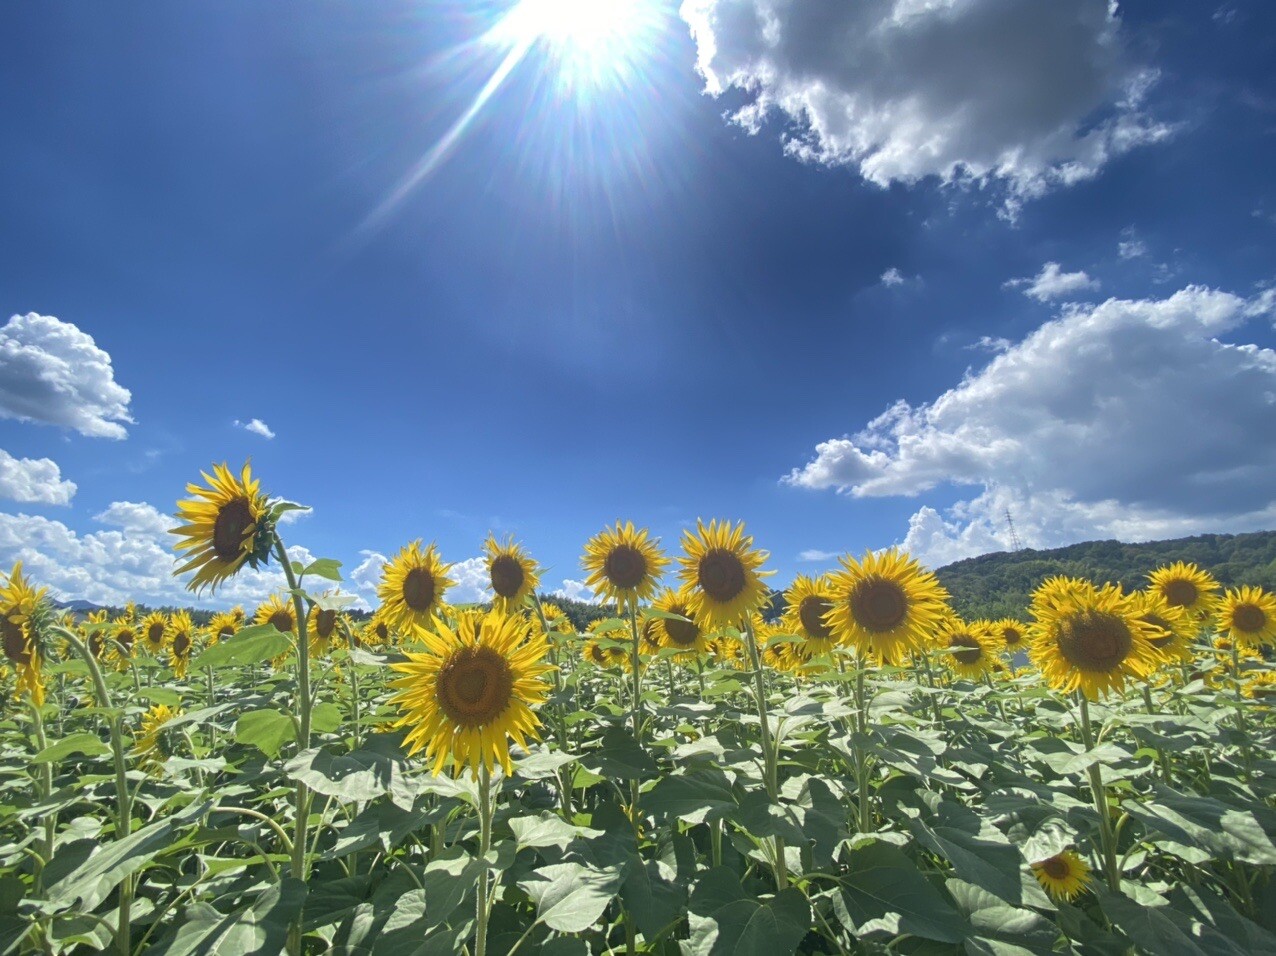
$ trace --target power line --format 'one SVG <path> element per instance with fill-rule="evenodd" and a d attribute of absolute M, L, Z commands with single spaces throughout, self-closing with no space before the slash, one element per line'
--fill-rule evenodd
<path fill-rule="evenodd" d="M 1007 507 L 1004 514 L 1009 532 L 1011 542 L 1012 550 L 1017 552 L 1023 548 L 1022 544 L 1017 534 L 1011 513 L 1009 508 Z"/>

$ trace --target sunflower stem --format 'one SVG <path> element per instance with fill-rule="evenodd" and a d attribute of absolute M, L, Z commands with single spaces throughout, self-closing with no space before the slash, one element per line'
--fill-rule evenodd
<path fill-rule="evenodd" d="M 486 867 L 486 858 L 490 848 L 492 819 L 490 770 L 486 759 L 480 761 L 479 774 L 479 801 L 480 839 L 479 856 L 481 867 L 477 887 L 476 916 L 476 932 L 474 956 L 486 956 L 487 933 L 489 912 L 488 899 L 489 877 Z"/>
<path fill-rule="evenodd" d="M 630 601 L 628 609 L 631 637 L 632 724 L 633 736 L 640 750 L 643 746 L 641 730 L 642 718 L 640 650 L 640 637 L 637 621 L 637 601 Z M 639 807 L 640 782 L 635 778 L 631 783 L 631 819 L 636 829 L 639 825 Z"/>
<path fill-rule="evenodd" d="M 55 809 L 49 807 L 43 815 L 43 837 L 40 856 L 42 861 L 50 861 L 53 855 L 57 814 Z M 37 754 L 48 747 L 41 709 L 34 701 L 28 701 L 33 719 L 33 728 Z M 53 761 L 47 760 L 41 765 L 39 781 L 39 795 L 42 801 L 48 801 L 52 794 L 54 774 Z M 35 894 L 40 895 L 43 890 L 43 874 L 45 862 L 39 862 L 34 877 Z"/>
<path fill-rule="evenodd" d="M 1106 875 L 1110 889 L 1114 892 L 1120 892 L 1120 872 L 1117 858 L 1115 840 L 1099 762 L 1095 761 L 1088 767 L 1088 772 L 1095 808 L 1099 816 L 1101 847 Z M 1087 752 L 1093 751 L 1095 744 L 1088 704 L 1088 699 L 1083 692 L 1078 692 L 1080 704 L 1081 728 L 1083 739 Z"/>
<path fill-rule="evenodd" d="M 1156 749 L 1159 764 L 1164 782 L 1168 785 L 1171 783 L 1171 772 L 1169 758 L 1162 745 L 1157 744 Z M 1149 687 L 1145 682 L 1142 686 L 1142 694 L 1147 712 L 1150 716 L 1156 714 Z"/>
<path fill-rule="evenodd" d="M 553 673 L 556 702 L 550 710 L 554 724 L 555 734 L 560 751 L 567 752 L 569 737 L 565 719 L 565 709 L 561 703 L 564 687 L 559 659 L 557 642 L 549 626 L 538 594 L 533 590 L 532 601 L 548 645 Z M 554 775 L 559 785 L 561 810 L 564 820 L 570 823 L 573 815 L 571 802 L 572 798 L 571 788 L 563 782 L 570 779 L 564 772 L 560 771 Z"/>
<path fill-rule="evenodd" d="M 765 682 L 761 659 L 751 621 L 746 615 L 743 619 L 743 626 L 754 678 L 755 699 L 760 721 L 761 739 L 764 761 L 765 788 L 773 804 L 780 807 L 778 779 L 778 749 L 772 737 L 769 723 Z M 783 891 L 789 885 L 783 837 L 776 835 L 773 839 L 774 858 L 773 867 L 778 892 Z"/>
<path fill-rule="evenodd" d="M 1245 705 L 1240 677 L 1239 656 L 1239 643 L 1233 635 L 1231 642 L 1231 666 L 1233 682 L 1237 703 L 1237 709 L 1236 713 L 1238 726 L 1242 737 L 1241 748 L 1246 780 L 1250 778 L 1252 773 L 1251 765 L 1252 761 L 1248 738 L 1248 729 L 1244 709 Z"/>
<path fill-rule="evenodd" d="M 859 812 L 859 830 L 863 833 L 872 832 L 872 819 L 867 768 L 867 757 L 864 747 L 867 737 L 867 712 L 865 696 L 865 680 L 866 662 L 862 656 L 856 662 L 857 669 L 855 686 L 856 704 L 856 722 L 857 728 L 853 743 L 856 765 Z"/>

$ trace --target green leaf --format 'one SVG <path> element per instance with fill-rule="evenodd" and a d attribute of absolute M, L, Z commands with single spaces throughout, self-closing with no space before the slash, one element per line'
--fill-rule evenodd
<path fill-rule="evenodd" d="M 57 761 L 73 754 L 82 754 L 88 756 L 96 756 L 110 752 L 109 746 L 100 740 L 96 734 L 89 732 L 78 732 L 70 735 L 40 751 L 33 759 L 33 763 L 42 764 Z"/>
<path fill-rule="evenodd" d="M 342 578 L 340 572 L 342 562 L 328 558 L 318 558 L 301 571 L 302 576 L 312 575 L 339 582 Z"/>
<path fill-rule="evenodd" d="M 331 733 L 336 731 L 341 727 L 343 718 L 341 709 L 337 704 L 329 702 L 320 702 L 313 707 L 311 713 L 311 729 L 316 732 L 323 733 Z"/>
<path fill-rule="evenodd" d="M 272 885 L 259 893 L 253 903 L 226 915 L 207 903 L 195 903 L 185 910 L 185 920 L 168 941 L 148 951 L 160 956 L 193 956 L 212 953 L 272 954 L 284 951 L 290 923 L 301 910 L 307 895 L 305 882 L 286 876 L 281 883 Z"/>
<path fill-rule="evenodd" d="M 714 766 L 684 774 L 675 774 L 664 777 L 648 792 L 641 795 L 641 804 L 646 811 L 655 815 L 679 818 L 693 824 L 719 819 L 734 812 L 738 805 L 731 782 L 721 770 Z"/>
<path fill-rule="evenodd" d="M 725 867 L 717 867 L 704 874 L 697 882 L 689 903 L 690 936 L 683 951 L 694 956 L 791 956 L 812 925 L 810 907 L 805 897 L 799 890 L 789 887 L 771 899 L 764 900 L 752 893 L 746 893 L 735 874 Z"/>
<path fill-rule="evenodd" d="M 268 757 L 273 758 L 277 756 L 284 746 L 296 741 L 296 730 L 292 718 L 271 708 L 243 713 L 236 722 L 235 739 L 239 743 L 255 747 Z"/>
<path fill-rule="evenodd" d="M 404 809 L 411 809 L 417 791 L 406 778 L 404 762 L 386 754 L 366 749 L 338 755 L 323 749 L 311 749 L 296 755 L 285 764 L 284 771 L 290 779 L 299 780 L 316 793 L 334 797 L 344 802 L 369 801 L 388 793 L 395 804 Z"/>
<path fill-rule="evenodd" d="M 1215 947 L 1205 950 L 1176 923 L 1173 910 L 1168 907 L 1151 907 L 1142 905 L 1124 896 L 1096 887 L 1095 891 L 1105 915 L 1143 951 L 1161 956 L 1206 956 L 1207 951 L 1211 956 L 1244 956 L 1244 951 L 1233 945 L 1229 949 Z M 1185 915 L 1184 921 L 1190 922 Z"/>
<path fill-rule="evenodd" d="M 650 940 L 682 914 L 686 906 L 687 896 L 686 888 L 675 880 L 676 875 L 673 868 L 659 861 L 647 860 L 629 867 L 620 894 L 626 911 L 635 921 L 641 933 Z"/>
<path fill-rule="evenodd" d="M 897 847 L 877 840 L 851 852 L 847 864 L 848 873 L 843 878 L 840 900 L 850 928 L 857 937 L 882 932 L 892 937 L 907 934 L 940 942 L 960 943 L 971 933 L 970 925 L 917 868 L 914 862 Z"/>
<path fill-rule="evenodd" d="M 292 648 L 292 640 L 268 623 L 247 627 L 231 637 L 220 641 L 203 651 L 192 663 L 191 667 L 197 671 L 205 669 L 258 664 L 273 660 Z"/>
<path fill-rule="evenodd" d="M 1240 861 L 1260 865 L 1276 865 L 1276 849 L 1270 835 L 1276 828 L 1276 813 L 1257 803 L 1243 810 L 1209 797 L 1190 796 L 1162 787 L 1157 787 L 1155 803 L 1141 803 L 1130 800 L 1123 801 L 1122 807 L 1151 830 L 1161 833 L 1173 841 L 1202 848 L 1219 859 Z"/>
<path fill-rule="evenodd" d="M 533 752 L 529 757 L 514 761 L 514 776 L 527 780 L 539 780 L 555 776 L 556 772 L 563 767 L 579 759 L 574 755 L 558 751 L 551 751 L 542 749 Z"/>
<path fill-rule="evenodd" d="M 600 918 L 621 884 L 621 873 L 615 870 L 600 870 L 572 862 L 538 868 L 517 883 L 528 894 L 537 906 L 538 920 L 557 932 L 583 932 L 593 926 Z"/>
<path fill-rule="evenodd" d="M 912 831 L 920 843 L 952 864 L 955 874 L 962 879 L 982 887 L 1007 902 L 1020 903 L 1023 895 L 1021 873 L 1024 862 L 1018 849 L 1008 843 L 1001 833 L 968 808 L 946 801 L 939 804 L 938 822 L 935 826 L 918 817 L 909 822 Z"/>
<path fill-rule="evenodd" d="M 602 831 L 570 825 L 556 814 L 549 811 L 543 811 L 539 815 L 513 818 L 508 821 L 518 849 L 556 847 L 562 851 L 574 840 L 581 837 L 589 838 L 602 837 Z"/>
<path fill-rule="evenodd" d="M 618 727 L 611 727 L 605 731 L 599 748 L 582 755 L 580 759 L 582 765 L 602 777 L 623 780 L 643 779 L 656 774 L 656 763 L 638 744 L 628 730 Z"/>
<path fill-rule="evenodd" d="M 1049 956 L 1053 955 L 1059 931 L 1055 924 L 1038 913 L 1010 905 L 985 889 L 958 879 L 949 879 L 945 885 L 960 911 L 970 923 L 974 934 L 965 941 L 965 950 L 972 956 L 1022 956 L 1026 954 Z"/>

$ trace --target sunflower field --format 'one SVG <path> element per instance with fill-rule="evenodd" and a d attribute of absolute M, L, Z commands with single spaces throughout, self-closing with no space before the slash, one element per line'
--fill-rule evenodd
<path fill-rule="evenodd" d="M 67 616 L 18 565 L 0 579 L 4 699 L 0 812 L 0 953 L 304 954 L 757 954 L 1276 954 L 1276 832 L 1272 646 L 1276 641 L 1276 597 L 1253 587 L 1227 591 L 1193 565 L 1160 568 L 1137 593 L 1070 577 L 1047 579 L 1016 619 L 962 621 L 933 575 L 896 550 L 842 558 L 835 573 L 792 583 L 781 619 L 765 621 L 767 557 L 739 523 L 711 521 L 686 532 L 677 555 L 630 522 L 607 527 L 582 547 L 588 585 L 615 610 L 579 634 L 560 609 L 539 597 L 539 565 L 521 542 L 489 538 L 484 548 L 493 600 L 484 608 L 448 604 L 449 566 L 435 547 L 409 542 L 384 569 L 374 615 L 356 622 L 335 561 L 291 562 L 278 525 L 291 503 L 267 496 L 247 466 L 237 473 L 220 464 L 177 505 L 176 552 L 193 591 L 211 592 L 245 567 L 280 566 L 290 588 L 196 626 L 187 612 Z"/>

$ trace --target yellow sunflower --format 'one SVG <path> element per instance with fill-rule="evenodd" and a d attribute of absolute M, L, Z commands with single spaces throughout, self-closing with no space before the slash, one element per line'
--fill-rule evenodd
<path fill-rule="evenodd" d="M 1228 591 L 1219 610 L 1219 631 L 1237 642 L 1251 647 L 1273 643 L 1276 639 L 1276 596 L 1255 587 L 1243 586 Z"/>
<path fill-rule="evenodd" d="M 151 654 L 156 655 L 164 648 L 165 636 L 168 626 L 168 618 L 163 612 L 155 611 L 144 618 L 137 627 L 144 645 Z"/>
<path fill-rule="evenodd" d="M 802 642 L 792 641 L 791 636 L 769 635 L 764 639 L 760 638 L 760 658 L 764 665 L 779 671 L 794 672 L 810 661 L 811 655 Z"/>
<path fill-rule="evenodd" d="M 403 675 L 390 683 L 395 692 L 389 701 L 405 712 L 394 726 L 408 728 L 404 741 L 411 755 L 424 748 L 436 775 L 450 763 L 455 773 L 467 764 L 474 772 L 489 772 L 498 762 L 509 775 L 512 771 L 508 737 L 526 748 L 526 738 L 539 739 L 539 720 L 532 707 L 544 701 L 550 687 L 541 677 L 552 669 L 544 661 L 549 649 L 543 634 L 533 633 L 523 618 L 496 611 L 482 617 L 464 616 L 455 631 L 436 618 L 433 629 L 421 631 L 425 653 L 406 653 L 407 661 L 390 665 Z"/>
<path fill-rule="evenodd" d="M 1160 594 L 1170 606 L 1182 608 L 1190 617 L 1200 619 L 1208 616 L 1216 610 L 1220 597 L 1221 586 L 1211 575 L 1194 564 L 1179 561 L 1156 570 L 1149 575 L 1149 590 Z"/>
<path fill-rule="evenodd" d="M 1159 657 L 1150 640 L 1156 633 L 1150 625 L 1139 619 L 1136 601 L 1116 586 L 1109 585 L 1095 592 L 1092 597 L 1079 599 L 1041 611 L 1034 626 L 1030 656 L 1050 686 L 1065 694 L 1079 690 L 1092 700 L 1110 691 L 1123 689 L 1125 678 L 1145 678 L 1156 669 Z"/>
<path fill-rule="evenodd" d="M 381 582 L 378 587 L 378 595 L 382 603 L 381 610 L 391 626 L 403 631 L 411 630 L 413 626 L 429 626 L 434 616 L 439 613 L 445 591 L 456 582 L 446 576 L 451 565 L 442 562 L 435 543 L 423 549 L 419 539 L 406 546 L 383 568 Z"/>
<path fill-rule="evenodd" d="M 559 605 L 549 602 L 542 602 L 541 608 L 546 624 L 550 631 L 561 633 L 574 633 L 575 629 L 570 619 Z"/>
<path fill-rule="evenodd" d="M 1058 575 L 1045 578 L 1033 593 L 1030 610 L 1034 616 L 1039 616 L 1053 608 L 1067 605 L 1076 600 L 1089 600 L 1095 595 L 1096 589 L 1092 582 L 1079 578 Z"/>
<path fill-rule="evenodd" d="M 539 585 L 540 567 L 511 537 L 502 545 L 490 533 L 484 549 L 491 588 L 493 592 L 492 608 L 508 614 L 520 610 L 527 597 L 535 591 Z"/>
<path fill-rule="evenodd" d="M 374 647 L 386 646 L 396 643 L 394 630 L 389 620 L 389 616 L 379 608 L 361 629 L 361 638 L 364 644 Z"/>
<path fill-rule="evenodd" d="M 1091 880 L 1091 869 L 1087 862 L 1072 850 L 1066 850 L 1043 861 L 1031 863 L 1031 867 L 1038 881 L 1053 899 L 1070 901 L 1085 891 Z"/>
<path fill-rule="evenodd" d="M 619 613 L 624 613 L 628 607 L 650 599 L 669 562 L 647 529 L 636 529 L 632 522 L 617 523 L 614 528 L 606 528 L 586 543 L 582 564 L 588 574 L 585 583 L 597 595 L 603 596 L 615 602 Z"/>
<path fill-rule="evenodd" d="M 631 651 L 621 644 L 615 642 L 614 632 L 606 635 L 594 636 L 586 640 L 583 653 L 583 658 L 596 666 L 605 669 L 628 669 L 631 664 Z M 604 645 L 603 641 L 613 642 Z"/>
<path fill-rule="evenodd" d="M 946 603 L 948 596 L 933 574 L 924 570 L 912 557 L 892 549 L 878 553 L 868 552 L 860 561 L 846 555 L 840 559 L 842 567 L 828 577 L 834 592 L 834 607 L 825 618 L 840 641 L 856 647 L 861 654 L 888 664 L 899 664 L 912 652 L 920 651 L 950 612 Z"/>
<path fill-rule="evenodd" d="M 770 595 L 762 577 L 775 573 L 759 571 L 769 554 L 753 547 L 753 537 L 744 535 L 744 523 L 719 522 L 715 519 L 707 525 L 698 520 L 696 532 L 684 531 L 683 540 L 685 556 L 678 558 L 683 567 L 679 573 L 692 615 L 706 628 L 738 624 L 741 618 L 762 606 Z"/>
<path fill-rule="evenodd" d="M 828 653 L 838 642 L 827 620 L 828 613 L 832 610 L 836 593 L 827 579 L 797 575 L 789 589 L 785 593 L 786 608 L 781 625 L 783 629 L 804 638 L 807 649 L 814 656 Z"/>
<path fill-rule="evenodd" d="M 997 656 L 999 641 L 983 622 L 965 623 L 958 618 L 940 629 L 938 636 L 938 648 L 948 651 L 944 656 L 945 663 L 957 676 L 973 680 L 981 679 L 993 669 L 994 664 L 999 663 Z"/>
<path fill-rule="evenodd" d="M 232 638 L 243 625 L 243 612 L 240 607 L 228 612 L 217 612 L 211 616 L 208 626 L 209 641 L 214 644 Z"/>
<path fill-rule="evenodd" d="M 267 513 L 267 496 L 259 490 L 260 480 L 252 478 L 250 466 L 247 462 L 237 478 L 224 463 L 213 467 L 213 476 L 203 473 L 207 488 L 193 483 L 187 485 L 187 492 L 195 497 L 178 502 L 177 518 L 185 524 L 170 531 L 181 539 L 174 549 L 189 560 L 174 573 L 196 572 L 186 588 L 198 593 L 205 587 L 215 590 L 218 585 L 238 572 L 246 562 L 255 568 L 268 558 L 274 534 L 264 523 Z"/>
<path fill-rule="evenodd" d="M 14 665 L 17 676 L 15 691 L 16 698 L 26 693 L 37 707 L 42 707 L 46 698 L 42 674 L 43 654 L 32 620 L 45 598 L 47 588 L 34 589 L 23 577 L 21 562 L 17 562 L 0 591 L 0 631 L 5 657 Z"/>
<path fill-rule="evenodd" d="M 166 759 L 175 756 L 176 750 L 165 731 L 165 725 L 184 713 L 180 708 L 175 709 L 164 705 L 154 705 L 144 714 L 132 751 L 141 766 L 153 772 L 157 770 Z"/>
<path fill-rule="evenodd" d="M 1192 661 L 1193 623 L 1184 607 L 1170 605 L 1160 591 L 1138 591 L 1133 595 L 1137 617 L 1151 628 L 1150 641 L 1154 649 L 1167 661 L 1172 660 L 1187 663 Z"/>
<path fill-rule="evenodd" d="M 268 600 L 257 608 L 254 617 L 254 623 L 258 625 L 269 624 L 275 627 L 278 631 L 288 634 L 295 632 L 297 623 L 295 609 L 291 599 L 277 594 L 271 596 Z"/>
<path fill-rule="evenodd" d="M 1243 684 L 1242 691 L 1244 696 L 1257 700 L 1270 701 L 1276 697 L 1276 670 L 1266 669 L 1255 673 Z"/>
<path fill-rule="evenodd" d="M 307 617 L 307 632 L 311 657 L 321 657 L 329 653 L 337 643 L 340 633 L 341 614 L 335 609 L 321 609 L 316 605 L 312 605 Z"/>
<path fill-rule="evenodd" d="M 675 592 L 667 587 L 653 603 L 653 609 L 687 618 L 687 620 L 677 620 L 652 616 L 649 620 L 655 622 L 653 629 L 661 647 L 671 648 L 692 656 L 709 652 L 708 634 L 694 611 L 690 597 L 685 592 Z"/>
<path fill-rule="evenodd" d="M 1000 641 L 1002 648 L 1012 654 L 1027 649 L 1028 631 L 1027 625 L 1013 618 L 1005 618 L 995 621 L 985 623 L 988 630 L 996 640 Z"/>
<path fill-rule="evenodd" d="M 105 660 L 118 669 L 126 669 L 135 655 L 141 628 L 132 618 L 125 617 L 116 620 L 108 631 L 93 636 L 104 638 L 95 656 Z"/>
<path fill-rule="evenodd" d="M 193 646 L 193 624 L 190 614 L 183 610 L 174 613 L 170 618 L 166 641 L 170 650 L 170 664 L 176 676 L 181 679 L 186 677 Z"/>

